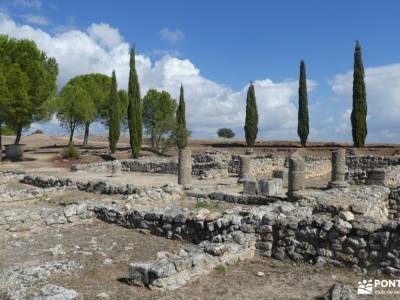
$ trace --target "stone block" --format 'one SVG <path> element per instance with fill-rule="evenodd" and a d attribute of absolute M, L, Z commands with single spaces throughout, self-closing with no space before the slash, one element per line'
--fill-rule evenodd
<path fill-rule="evenodd" d="M 129 265 L 128 272 L 128 276 L 131 284 L 138 286 L 148 286 L 150 282 L 149 283 L 149 278 L 148 274 L 151 264 L 149 263 L 133 263 Z"/>
<path fill-rule="evenodd" d="M 272 178 L 274 179 L 259 179 L 258 182 L 258 194 L 265 196 L 272 196 L 277 195 L 282 193 L 282 189 L 283 185 L 282 183 L 282 179 L 276 178 Z"/>
<path fill-rule="evenodd" d="M 253 195 L 257 195 L 258 193 L 258 185 L 257 180 L 253 179 L 248 179 L 248 178 L 243 181 L 243 192 L 244 194 Z"/>

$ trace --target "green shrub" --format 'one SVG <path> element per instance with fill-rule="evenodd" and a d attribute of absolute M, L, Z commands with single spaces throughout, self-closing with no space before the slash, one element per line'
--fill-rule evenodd
<path fill-rule="evenodd" d="M 226 266 L 224 264 L 220 264 L 216 266 L 214 270 L 219 274 L 224 274 L 227 270 Z"/>
<path fill-rule="evenodd" d="M 43 130 L 39 129 L 37 129 L 33 132 L 32 133 L 31 135 L 39 134 L 43 134 L 44 133 Z"/>
<path fill-rule="evenodd" d="M 78 151 L 72 143 L 70 143 L 64 150 L 62 154 L 62 157 L 65 159 L 79 159 L 80 155 L 79 151 Z"/>

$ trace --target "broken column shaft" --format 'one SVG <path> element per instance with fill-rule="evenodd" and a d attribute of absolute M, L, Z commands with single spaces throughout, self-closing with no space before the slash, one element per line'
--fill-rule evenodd
<path fill-rule="evenodd" d="M 191 183 L 192 169 L 192 165 L 191 152 L 190 148 L 186 148 L 182 149 L 179 149 L 179 156 L 178 161 L 179 159 L 178 176 L 178 184 L 185 185 L 187 185 Z"/>
<path fill-rule="evenodd" d="M 298 197 L 296 197 L 297 192 L 298 192 L 304 189 L 305 168 L 305 164 L 304 159 L 297 153 L 293 153 L 289 158 L 289 167 L 288 190 L 288 197 L 294 200 Z"/>
<path fill-rule="evenodd" d="M 349 186 L 345 179 L 346 167 L 346 153 L 345 149 L 339 149 L 332 152 L 332 159 L 331 161 L 332 165 L 332 169 L 331 180 L 328 185 L 331 188 L 345 188 Z"/>

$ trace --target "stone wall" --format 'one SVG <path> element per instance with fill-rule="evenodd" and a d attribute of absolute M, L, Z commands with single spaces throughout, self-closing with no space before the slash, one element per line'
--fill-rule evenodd
<path fill-rule="evenodd" d="M 228 152 L 215 151 L 192 155 L 192 175 L 204 178 L 220 178 L 226 176 L 226 172 L 239 174 L 240 163 L 238 155 Z M 129 172 L 138 172 L 168 174 L 178 174 L 178 161 L 176 157 L 148 157 L 146 158 L 121 160 L 122 171 Z M 255 177 L 271 177 L 274 170 L 281 170 L 287 166 L 287 160 L 285 156 L 274 156 L 270 154 L 264 155 L 254 155 L 250 161 L 250 176 Z M 330 160 L 306 157 L 306 178 L 312 178 L 322 176 L 330 173 L 331 169 Z M 111 172 L 111 162 L 99 162 L 101 163 L 79 164 L 74 165 L 70 168 L 74 171 L 86 170 L 93 171 Z"/>
<path fill-rule="evenodd" d="M 141 188 L 131 184 L 127 184 L 123 185 L 119 184 L 114 184 L 103 181 L 74 181 L 68 178 L 64 177 L 43 176 L 35 175 L 24 175 L 20 182 L 43 188 L 58 187 L 67 187 L 76 188 L 82 191 L 101 194 L 106 194 L 110 195 L 114 194 L 129 195 L 142 195 L 144 196 L 149 193 L 152 194 L 156 193 L 158 197 L 162 198 L 172 194 L 181 194 L 181 187 L 174 185 L 168 185 L 161 187 L 145 187 Z"/>
<path fill-rule="evenodd" d="M 348 173 L 346 174 L 346 178 L 349 183 L 356 184 L 363 184 L 367 181 L 368 174 L 372 169 L 377 168 L 386 168 L 390 166 L 395 166 L 400 165 L 400 156 L 381 156 L 368 155 L 364 156 L 346 156 L 346 162 L 348 169 Z"/>
<path fill-rule="evenodd" d="M 308 179 L 324 176 L 331 173 L 332 168 L 330 159 L 317 158 L 305 157 L 305 178 Z"/>
<path fill-rule="evenodd" d="M 75 204 L 69 205 L 64 208 L 60 207 L 50 208 L 52 207 L 47 207 L 28 209 L 22 208 L 0 210 L 0 230 L 5 230 L 10 232 L 25 231 L 53 225 L 61 225 L 69 223 L 74 223 L 93 218 L 95 216 L 94 212 L 95 202 L 86 201 L 79 204 Z"/>
<path fill-rule="evenodd" d="M 254 255 L 254 245 L 253 236 L 243 234 L 240 240 L 241 244 L 237 243 L 236 241 L 220 243 L 211 243 L 208 241 L 204 241 L 197 246 L 188 246 L 175 253 L 163 252 L 158 252 L 155 260 L 142 263 L 133 263 L 129 265 L 128 274 L 129 283 L 138 286 L 145 286 L 151 289 L 168 290 L 173 290 L 178 288 L 209 273 L 217 267 L 225 267 L 243 260 L 252 258 Z"/>
<path fill-rule="evenodd" d="M 335 216 L 328 213 L 312 215 L 309 211 L 289 203 L 275 203 L 274 207 L 251 209 L 237 209 L 223 214 L 211 213 L 206 210 L 195 213 L 182 209 L 167 210 L 163 209 L 157 209 L 122 211 L 115 207 L 106 207 L 98 208 L 96 212 L 99 218 L 107 222 L 114 223 L 128 227 L 146 229 L 156 234 L 172 238 L 182 238 L 197 242 L 207 240 L 214 243 L 228 241 L 238 234 L 254 234 L 257 240 L 256 245 L 262 255 L 269 256 L 282 260 L 289 260 L 320 264 L 329 264 L 342 267 L 349 267 L 356 271 L 371 272 L 381 272 L 394 276 L 400 276 L 400 226 L 399 222 L 376 223 L 374 219 L 360 216 L 356 218 L 350 211 L 342 211 Z"/>

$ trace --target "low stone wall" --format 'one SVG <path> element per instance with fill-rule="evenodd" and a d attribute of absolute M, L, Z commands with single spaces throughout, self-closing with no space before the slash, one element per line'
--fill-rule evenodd
<path fill-rule="evenodd" d="M 133 184 L 119 185 L 111 184 L 104 181 L 74 181 L 69 178 L 65 177 L 42 176 L 36 175 L 25 175 L 21 180 L 22 183 L 24 183 L 43 188 L 56 187 L 75 187 L 79 190 L 87 192 L 97 193 L 102 194 L 120 194 L 127 195 L 140 193 L 143 190 Z"/>
<path fill-rule="evenodd" d="M 388 209 L 390 217 L 393 219 L 400 219 L 400 187 L 395 187 L 397 188 L 392 188 L 390 189 L 389 202 L 389 209 Z"/>
<path fill-rule="evenodd" d="M 330 159 L 324 159 L 305 157 L 305 175 L 304 175 L 306 179 L 310 179 L 318 177 L 324 176 L 331 173 L 332 170 L 331 161 Z"/>
<path fill-rule="evenodd" d="M 205 241 L 196 246 L 190 246 L 183 249 L 176 253 L 159 252 L 155 260 L 143 263 L 133 263 L 129 265 L 128 274 L 128 279 L 131 284 L 138 286 L 145 286 L 151 289 L 168 290 L 174 290 L 202 276 L 206 275 L 219 266 L 220 268 L 236 263 L 245 259 L 251 259 L 254 255 L 254 238 L 250 235 L 241 235 L 240 244 L 235 241 L 220 243 L 212 243 Z"/>
<path fill-rule="evenodd" d="M 228 152 L 223 152 L 217 151 L 215 152 L 209 152 L 202 154 L 196 154 L 192 155 L 192 175 L 204 178 L 217 178 L 226 177 L 226 172 L 239 174 L 240 163 L 238 155 Z M 165 157 L 148 157 L 146 158 L 121 160 L 122 171 L 129 172 L 138 172 L 168 174 L 178 174 L 178 161 L 176 157 L 167 158 Z M 274 156 L 270 154 L 264 155 L 254 155 L 250 161 L 250 170 L 249 175 L 253 177 L 272 177 L 273 171 L 281 170 L 287 167 L 287 158 L 284 156 Z M 331 167 L 330 160 L 326 159 L 318 159 L 306 157 L 306 169 L 305 178 L 312 178 L 322 176 L 331 172 Z M 111 172 L 111 166 L 112 162 L 101 162 L 99 163 L 81 164 L 73 165 L 71 169 L 75 171 L 85 170 L 90 171 L 94 171 Z"/>
<path fill-rule="evenodd" d="M 203 193 L 201 192 L 194 192 L 186 191 L 186 195 L 195 199 L 198 201 L 205 201 L 204 199 L 221 201 L 229 203 L 241 204 L 246 205 L 267 205 L 279 201 L 287 201 L 287 197 L 283 195 L 281 196 L 266 196 L 243 194 L 236 193 L 218 192 Z"/>
<path fill-rule="evenodd" d="M 47 176 L 31 175 L 24 175 L 20 182 L 43 188 L 58 187 L 65 187 L 76 188 L 81 191 L 102 194 L 106 194 L 110 195 L 114 194 L 129 195 L 158 199 L 170 199 L 170 196 L 182 197 L 182 191 L 181 187 L 173 184 L 160 187 L 145 187 L 141 188 L 131 184 L 121 185 L 108 183 L 104 181 L 73 181 L 68 178 Z"/>
<path fill-rule="evenodd" d="M 282 260 L 291 260 L 319 264 L 330 264 L 342 267 L 349 267 L 356 271 L 369 272 L 373 273 L 380 272 L 394 276 L 400 276 L 400 254 L 398 250 L 400 246 L 399 222 L 392 221 L 384 223 L 378 223 L 371 217 L 356 216 L 348 211 L 342 211 L 336 215 L 325 213 L 312 214 L 309 210 L 289 203 L 275 203 L 268 206 L 251 209 L 239 208 L 222 214 L 200 211 L 196 214 L 184 209 L 167 210 L 163 209 L 157 209 L 122 211 L 115 207 L 108 207 L 99 208 L 96 212 L 99 218 L 107 222 L 114 223 L 127 227 L 147 229 L 156 234 L 172 238 L 182 238 L 197 242 L 207 240 L 214 243 L 228 241 L 238 233 L 254 234 L 257 240 L 256 246 L 264 256 L 270 256 Z"/>
<path fill-rule="evenodd" d="M 396 166 L 400 165 L 400 156 L 379 156 L 368 155 L 364 156 L 346 156 L 346 164 L 348 168 L 348 173 L 346 174 L 346 178 L 349 183 L 356 184 L 364 184 L 368 178 L 368 174 L 372 169 L 377 168 L 387 168 L 390 166 Z"/>
<path fill-rule="evenodd" d="M 54 207 L 56 208 L 47 207 L 28 209 L 21 208 L 1 210 L 0 213 L 0 231 L 3 230 L 11 232 L 26 231 L 53 225 L 62 225 L 68 223 L 74 223 L 93 218 L 95 215 L 94 213 L 95 203 L 90 201 L 86 201 L 79 204 L 75 204 L 69 205 L 63 208 L 61 207 Z"/>

